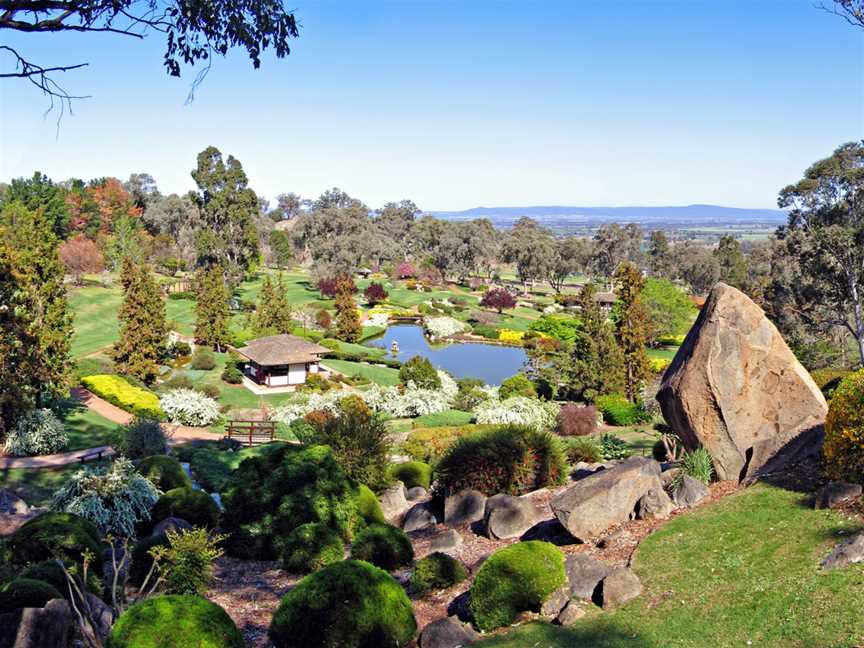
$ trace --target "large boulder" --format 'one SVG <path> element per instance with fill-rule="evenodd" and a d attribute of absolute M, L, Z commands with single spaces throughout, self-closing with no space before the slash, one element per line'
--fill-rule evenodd
<path fill-rule="evenodd" d="M 821 563 L 822 569 L 833 569 L 845 567 L 849 565 L 864 561 L 864 532 L 859 532 L 849 538 L 838 544 Z"/>
<path fill-rule="evenodd" d="M 535 517 L 535 508 L 529 499 L 503 494 L 497 494 L 490 498 L 486 502 L 484 518 L 484 526 L 487 536 L 493 539 L 507 539 L 521 536 L 533 526 Z"/>
<path fill-rule="evenodd" d="M 405 494 L 406 491 L 404 485 L 400 480 L 382 493 L 379 498 L 382 511 L 385 518 L 389 520 L 395 519 L 402 515 L 409 507 Z"/>
<path fill-rule="evenodd" d="M 665 418 L 689 450 L 702 445 L 711 453 L 718 479 L 744 481 L 773 459 L 776 467 L 788 458 L 819 447 L 827 406 L 824 396 L 809 374 L 797 360 L 776 328 L 757 305 L 739 290 L 720 283 L 711 292 L 698 318 L 665 374 L 657 397 Z"/>
<path fill-rule="evenodd" d="M 833 508 L 844 502 L 860 497 L 862 494 L 862 485 L 839 481 L 830 482 L 817 492 L 814 502 L 814 508 L 818 509 Z"/>
<path fill-rule="evenodd" d="M 632 457 L 608 469 L 603 470 L 582 479 L 554 497 L 551 502 L 551 508 L 560 522 L 574 537 L 583 542 L 601 533 L 612 525 L 629 520 L 639 500 L 650 491 L 662 490 L 659 464 L 652 459 L 643 457 Z"/>
<path fill-rule="evenodd" d="M 446 617 L 428 624 L 421 633 L 419 643 L 421 648 L 458 648 L 475 642 L 479 636 L 470 625 L 462 622 L 456 617 Z"/>
<path fill-rule="evenodd" d="M 0 515 L 25 515 L 29 513 L 30 509 L 26 502 L 10 490 L 4 488 L 0 488 Z"/>
<path fill-rule="evenodd" d="M 465 489 L 447 497 L 444 506 L 444 523 L 450 525 L 457 525 L 475 522 L 484 519 L 485 508 L 487 499 L 485 495 L 473 489 Z"/>
<path fill-rule="evenodd" d="M 569 554 L 566 559 L 565 566 L 570 592 L 570 599 L 591 601 L 598 585 L 610 572 L 610 567 L 605 563 L 585 554 L 579 553 L 577 554 Z"/>
<path fill-rule="evenodd" d="M 709 496 L 710 492 L 706 485 L 694 478 L 688 475 L 684 475 L 678 483 L 674 486 L 672 493 L 672 500 L 676 506 L 683 508 L 690 508 L 696 505 Z"/>
<path fill-rule="evenodd" d="M 53 599 L 42 608 L 24 608 L 0 615 L 0 648 L 39 648 L 67 646 L 73 626 L 73 614 L 68 602 L 63 599 Z"/>
<path fill-rule="evenodd" d="M 610 572 L 602 582 L 597 593 L 598 603 L 604 608 L 615 608 L 639 596 L 642 591 L 642 586 L 638 577 L 629 569 L 625 567 L 618 567 Z"/>
<path fill-rule="evenodd" d="M 407 533 L 424 529 L 437 525 L 437 519 L 430 507 L 423 503 L 413 506 L 406 514 L 403 521 L 403 530 Z"/>

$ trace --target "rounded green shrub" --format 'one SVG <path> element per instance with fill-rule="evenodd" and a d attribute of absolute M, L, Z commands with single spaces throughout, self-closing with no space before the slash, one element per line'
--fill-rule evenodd
<path fill-rule="evenodd" d="M 8 545 L 13 562 L 20 564 L 36 563 L 56 558 L 67 559 L 78 563 L 82 562 L 84 551 L 92 552 L 94 567 L 101 572 L 101 543 L 99 531 L 92 523 L 75 514 L 62 512 L 48 512 L 28 521 L 17 530 L 9 540 Z"/>
<path fill-rule="evenodd" d="M 306 577 L 283 598 L 269 629 L 269 637 L 277 648 L 347 648 L 398 647 L 407 645 L 416 634 L 416 622 L 410 601 L 401 586 L 387 573 L 364 561 L 348 560 L 326 567 Z"/>
<path fill-rule="evenodd" d="M 470 590 L 470 608 L 479 630 L 487 631 L 512 623 L 521 611 L 537 611 L 548 596 L 565 583 L 564 554 L 551 543 L 540 541 L 519 542 L 498 551 L 483 563 Z"/>
<path fill-rule="evenodd" d="M 418 594 L 423 595 L 433 590 L 444 589 L 463 581 L 467 578 L 467 571 L 461 562 L 446 554 L 439 552 L 435 552 L 418 561 L 411 576 L 411 588 Z"/>
<path fill-rule="evenodd" d="M 216 365 L 216 361 L 215 356 L 210 349 L 204 347 L 200 347 L 193 353 L 190 364 L 190 367 L 195 370 L 203 370 L 208 371 L 214 369 Z"/>
<path fill-rule="evenodd" d="M 418 461 L 411 461 L 392 465 L 390 466 L 389 473 L 392 478 L 403 482 L 406 488 L 411 488 L 419 486 L 429 490 L 432 474 L 432 469 L 428 464 Z"/>
<path fill-rule="evenodd" d="M 632 403 L 624 396 L 620 394 L 599 395 L 595 400 L 595 407 L 602 413 L 604 421 L 609 425 L 618 426 L 627 426 L 645 422 L 650 419 L 650 416 L 641 404 Z"/>
<path fill-rule="evenodd" d="M 830 402 L 825 424 L 825 440 L 823 446 L 826 472 L 832 478 L 858 483 L 864 482 L 864 369 L 843 379 L 837 387 Z"/>
<path fill-rule="evenodd" d="M 389 571 L 408 565 L 413 559 L 413 547 L 409 538 L 402 530 L 394 526 L 385 524 L 371 524 L 364 529 L 355 537 L 351 550 L 351 558 L 368 562 L 382 569 Z"/>
<path fill-rule="evenodd" d="M 534 384 L 525 374 L 519 373 L 502 381 L 499 390 L 499 398 L 502 400 L 515 396 L 521 396 L 531 398 L 537 398 L 537 393 Z"/>
<path fill-rule="evenodd" d="M 0 615 L 21 608 L 41 608 L 50 600 L 64 597 L 58 589 L 44 581 L 27 578 L 17 578 L 0 588 Z"/>
<path fill-rule="evenodd" d="M 147 536 L 141 539 L 133 546 L 131 559 L 132 561 L 129 570 L 129 579 L 130 583 L 136 586 L 141 586 L 150 570 L 153 563 L 153 559 L 149 554 L 150 549 L 157 547 L 168 547 L 170 544 L 165 534 Z M 150 577 L 152 582 L 153 576 Z"/>
<path fill-rule="evenodd" d="M 158 419 L 144 417 L 137 417 L 121 428 L 115 447 L 120 453 L 133 460 L 137 460 L 154 455 L 164 455 L 168 448 L 166 435 Z"/>
<path fill-rule="evenodd" d="M 193 489 L 189 487 L 183 487 L 170 490 L 164 493 L 155 504 L 151 512 L 151 520 L 155 523 L 170 517 L 177 517 L 185 520 L 194 526 L 212 528 L 217 525 L 220 513 L 218 507 L 210 495 L 202 491 Z"/>
<path fill-rule="evenodd" d="M 18 578 L 35 580 L 47 583 L 56 589 L 64 598 L 68 597 L 68 582 L 62 567 L 58 564 L 56 560 L 47 560 L 42 562 L 33 564 L 27 567 L 19 574 Z M 88 574 L 87 590 L 101 597 L 102 589 L 100 577 L 91 571 Z M 67 569 L 72 566 L 72 562 L 66 561 L 66 565 Z"/>
<path fill-rule="evenodd" d="M 372 524 L 377 523 L 382 524 L 386 524 L 386 520 L 378 498 L 372 490 L 364 484 L 359 484 L 357 488 L 356 502 L 359 514 L 365 524 Z"/>
<path fill-rule="evenodd" d="M 166 455 L 155 455 L 143 459 L 137 465 L 138 471 L 162 491 L 169 491 L 176 488 L 191 488 L 192 484 L 191 480 L 185 472 L 177 459 Z"/>
<path fill-rule="evenodd" d="M 244 460 L 230 478 L 223 500 L 225 506 L 221 528 L 230 535 L 225 545 L 228 552 L 240 558 L 273 560 L 282 556 L 284 540 L 292 530 L 304 523 L 319 522 L 334 530 L 345 540 L 349 540 L 364 523 L 358 508 L 358 485 L 347 477 L 328 446 L 291 446 L 284 444 L 262 455 Z M 375 509 L 369 500 L 369 513 L 374 514 Z"/>
<path fill-rule="evenodd" d="M 441 383 L 440 377 L 434 367 L 428 359 L 421 356 L 414 356 L 400 366 L 399 375 L 400 381 L 405 384 L 412 381 L 416 387 L 423 389 L 441 389 Z"/>
<path fill-rule="evenodd" d="M 505 425 L 459 438 L 445 452 L 436 467 L 436 490 L 438 494 L 445 495 L 465 489 L 475 489 L 489 496 L 499 493 L 519 495 L 544 487 L 563 484 L 567 471 L 567 464 L 561 440 L 548 432 L 541 432 L 527 426 Z"/>
<path fill-rule="evenodd" d="M 285 570 L 294 573 L 310 573 L 328 565 L 343 560 L 344 556 L 344 544 L 336 532 L 321 523 L 306 523 L 293 530 L 285 540 L 283 554 L 283 566 Z"/>
<path fill-rule="evenodd" d="M 574 465 L 580 462 L 593 463 L 597 463 L 603 461 L 602 448 L 593 437 L 569 437 L 564 441 L 566 449 L 566 455 L 570 464 Z"/>
<path fill-rule="evenodd" d="M 108 648 L 244 648 L 244 642 L 241 634 L 224 609 L 202 597 L 191 595 L 167 595 L 150 598 L 133 605 L 122 614 L 114 625 L 107 643 Z"/>

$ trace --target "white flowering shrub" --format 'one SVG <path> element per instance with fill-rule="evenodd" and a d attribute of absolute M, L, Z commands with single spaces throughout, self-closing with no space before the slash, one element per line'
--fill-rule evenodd
<path fill-rule="evenodd" d="M 441 391 L 451 399 L 451 400 L 455 398 L 459 391 L 458 383 L 446 371 L 440 370 L 436 370 L 441 383 Z"/>
<path fill-rule="evenodd" d="M 151 482 L 137 472 L 129 459 L 121 457 L 109 467 L 95 468 L 85 468 L 75 473 L 55 494 L 51 502 L 52 509 L 81 516 L 95 524 L 103 533 L 132 538 L 139 523 L 150 518 L 150 511 L 161 493 Z"/>
<path fill-rule="evenodd" d="M 8 433 L 4 448 L 6 454 L 12 456 L 25 456 L 51 454 L 63 450 L 68 444 L 68 437 L 63 424 L 52 411 L 46 408 L 42 408 L 25 413 L 19 420 L 15 427 Z"/>
<path fill-rule="evenodd" d="M 212 398 L 192 389 L 181 388 L 170 391 L 160 398 L 160 406 L 170 422 L 183 425 L 199 427 L 207 426 L 219 418 L 219 408 L 217 402 Z"/>
<path fill-rule="evenodd" d="M 481 424 L 510 424 L 527 425 L 539 430 L 551 428 L 555 423 L 558 406 L 553 403 L 548 403 L 526 397 L 516 396 L 503 401 L 495 400 L 490 400 L 480 403 L 475 410 L 476 423 Z"/>
<path fill-rule="evenodd" d="M 462 322 L 454 318 L 445 316 L 438 317 L 426 317 L 424 320 L 424 328 L 428 335 L 435 338 L 439 338 L 451 336 L 457 334 L 466 330 L 466 325 Z"/>
<path fill-rule="evenodd" d="M 294 421 L 303 417 L 310 412 L 318 410 L 325 410 L 335 414 L 339 414 L 339 402 L 346 397 L 352 395 L 358 395 L 346 390 L 332 390 L 327 392 L 307 394 L 297 394 L 291 401 L 273 409 L 269 415 L 269 420 L 289 425 Z"/>
<path fill-rule="evenodd" d="M 384 327 L 388 326 L 390 317 L 390 312 L 377 312 L 369 312 L 365 324 L 366 326 Z"/>

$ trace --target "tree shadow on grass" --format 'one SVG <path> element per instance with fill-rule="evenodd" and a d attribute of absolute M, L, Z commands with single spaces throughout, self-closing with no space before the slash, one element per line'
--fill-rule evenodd
<path fill-rule="evenodd" d="M 499 636 L 491 637 L 475 644 L 484 648 L 512 648 L 530 646 L 564 648 L 661 648 L 661 645 L 639 634 L 618 628 L 610 628 L 608 624 L 588 624 L 580 628 L 582 621 L 577 621 L 575 625 L 568 629 L 545 622 L 534 622 L 508 632 Z"/>

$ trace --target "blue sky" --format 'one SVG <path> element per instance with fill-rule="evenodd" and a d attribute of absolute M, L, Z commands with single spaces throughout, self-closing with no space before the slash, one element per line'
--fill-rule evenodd
<path fill-rule="evenodd" d="M 774 207 L 778 190 L 842 142 L 864 137 L 864 32 L 814 8 L 813 0 L 689 0 L 656 2 L 404 1 L 366 3 L 290 0 L 303 29 L 287 59 L 267 58 L 257 72 L 240 52 L 218 60 L 190 106 L 184 103 L 193 71 L 178 80 L 166 76 L 160 63 L 164 42 L 157 33 L 142 41 L 107 35 L 14 35 L 3 39 L 42 64 L 90 61 L 91 65 L 64 78 L 68 90 L 91 95 L 56 127 L 56 113 L 43 117 L 47 100 L 23 82 L 0 80 L 0 179 L 30 174 L 37 168 L 57 179 L 151 172 L 164 192 L 189 190 L 196 153 L 211 144 L 241 159 L 255 191 L 268 198 L 292 190 L 310 198 L 335 185 L 373 206 L 409 197 L 426 210 L 460 209 L 475 206 L 558 204 L 605 205 L 661 205 L 703 202 L 745 207 Z"/>

